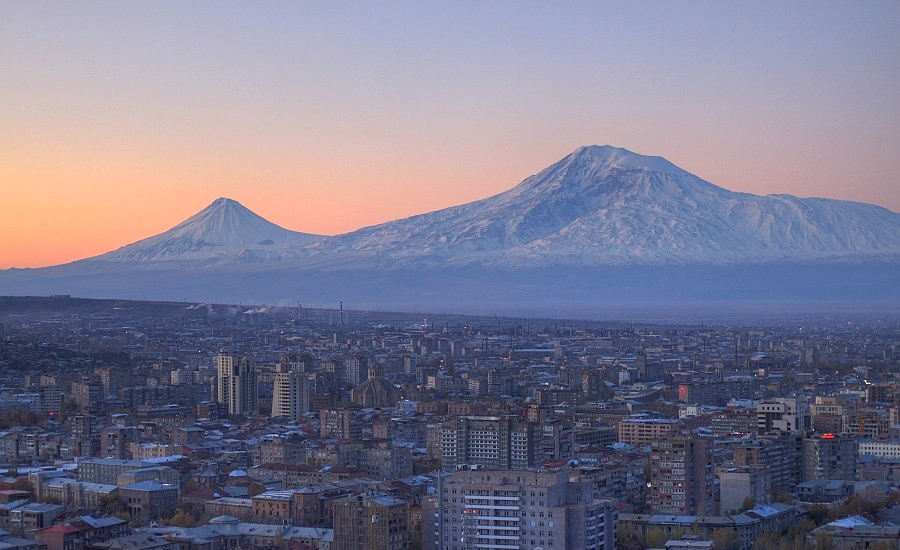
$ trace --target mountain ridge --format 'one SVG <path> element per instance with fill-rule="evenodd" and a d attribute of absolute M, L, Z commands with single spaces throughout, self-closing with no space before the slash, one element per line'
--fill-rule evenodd
<path fill-rule="evenodd" d="M 221 198 L 170 230 L 101 255 L 54 267 L 0 272 L 0 291 L 4 294 L 69 294 L 90 297 L 142 298 L 278 304 L 302 299 L 332 305 L 343 298 L 376 307 L 446 307 L 448 312 L 464 307 L 503 307 L 511 302 L 552 308 L 553 299 L 580 308 L 614 301 L 657 304 L 667 300 L 861 300 L 900 303 L 900 215 L 880 206 L 821 198 L 803 199 L 784 194 L 760 196 L 726 190 L 685 171 L 661 157 L 648 157 L 610 146 L 586 146 L 575 151 L 504 192 L 477 201 L 367 227 L 336 236 L 303 234 L 272 224 L 231 199 Z"/>
<path fill-rule="evenodd" d="M 459 262 L 459 255 L 495 254 L 495 259 L 478 257 L 478 261 L 530 263 L 544 253 L 576 264 L 679 263 L 727 263 L 776 260 L 780 258 L 811 259 L 860 254 L 900 254 L 900 215 L 873 205 L 825 199 L 801 199 L 785 195 L 762 196 L 732 192 L 701 179 L 658 157 L 647 157 L 609 146 L 588 146 L 579 149 L 511 189 L 482 200 L 369 227 L 311 244 L 311 249 L 363 251 L 421 251 Z M 882 224 L 876 228 L 866 228 L 874 223 Z"/>

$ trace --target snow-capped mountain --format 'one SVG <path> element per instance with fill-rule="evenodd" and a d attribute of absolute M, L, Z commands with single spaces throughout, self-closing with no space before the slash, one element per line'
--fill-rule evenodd
<path fill-rule="evenodd" d="M 802 199 L 787 195 L 760 196 L 732 192 L 707 182 L 658 157 L 647 157 L 609 146 L 583 147 L 510 190 L 481 201 L 371 227 L 311 245 L 312 249 L 369 252 L 376 256 L 417 261 L 505 265 L 563 264 L 568 265 L 677 264 L 697 263 L 724 264 L 778 260 L 834 259 L 848 256 L 900 254 L 900 215 L 878 206 L 825 199 Z"/>
<path fill-rule="evenodd" d="M 50 268 L 0 271 L 0 294 L 71 294 L 76 296 L 176 300 L 189 299 L 203 302 L 336 305 L 340 299 L 364 307 L 416 310 L 553 312 L 556 316 L 577 310 L 590 314 L 611 304 L 682 304 L 767 301 L 820 303 L 861 300 L 869 304 L 900 304 L 900 215 L 875 205 L 825 199 L 803 199 L 785 195 L 759 196 L 728 191 L 688 173 L 660 157 L 648 157 L 605 145 L 581 148 L 509 190 L 486 199 L 330 237 L 294 232 L 270 223 L 234 201 L 222 199 L 168 231 L 96 257 Z"/>
<path fill-rule="evenodd" d="M 226 198 L 218 198 L 203 210 L 167 231 L 91 259 L 95 261 L 114 262 L 154 262 L 187 261 L 231 263 L 263 262 L 282 259 L 286 250 L 308 244 L 322 238 L 322 236 L 296 232 L 285 229 L 264 219 L 236 201 Z"/>

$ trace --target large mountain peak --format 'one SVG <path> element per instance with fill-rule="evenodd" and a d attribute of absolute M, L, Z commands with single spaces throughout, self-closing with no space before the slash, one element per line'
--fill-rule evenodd
<path fill-rule="evenodd" d="M 682 172 L 682 170 L 662 157 L 637 154 L 629 150 L 608 145 L 591 145 L 580 147 L 559 162 L 561 162 L 576 166 L 588 166 L 608 170 L 618 169 L 623 170 L 648 170 L 664 172 L 672 171 L 677 172 Z"/>
<path fill-rule="evenodd" d="M 464 260 L 512 265 L 542 265 L 546 263 L 589 265 L 691 263 L 715 264 L 796 259 L 836 258 L 862 254 L 897 254 L 900 250 L 900 216 L 877 207 L 822 199 L 799 199 L 787 196 L 764 197 L 732 192 L 700 179 L 660 157 L 641 155 L 612 146 L 586 146 L 578 149 L 504 193 L 472 203 L 364 229 L 344 236 L 339 242 L 323 242 L 323 248 L 354 249 L 384 256 L 439 258 L 458 263 Z"/>
<path fill-rule="evenodd" d="M 581 147 L 535 175 L 528 178 L 510 191 L 499 196 L 515 201 L 566 197 L 573 200 L 586 201 L 598 206 L 609 200 L 615 201 L 625 197 L 632 201 L 637 197 L 650 201 L 686 193 L 691 194 L 704 191 L 715 192 L 718 188 L 693 176 L 661 157 L 640 155 L 625 149 L 606 145 L 602 146 L 593 145 Z"/>

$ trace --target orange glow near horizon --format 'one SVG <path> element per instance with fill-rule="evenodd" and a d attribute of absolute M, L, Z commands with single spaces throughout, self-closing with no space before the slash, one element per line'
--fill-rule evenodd
<path fill-rule="evenodd" d="M 0 204 L 0 268 L 51 266 L 101 254 L 169 229 L 221 197 L 234 198 L 267 220 L 295 231 L 331 235 L 473 201 L 505 191 L 581 146 L 609 144 L 647 155 L 659 155 L 699 177 L 731 190 L 760 194 L 778 193 L 870 202 L 900 212 L 900 137 L 898 133 L 900 74 L 895 52 L 900 50 L 900 3 L 678 4 L 613 2 L 561 7 L 551 3 L 404 4 L 278 3 L 263 11 L 240 3 L 224 5 L 161 0 L 145 4 L 60 4 L 51 9 L 39 2 L 0 3 Z"/>
<path fill-rule="evenodd" d="M 98 170 L 66 170 L 59 176 L 20 163 L 15 174 L 10 170 L 11 164 L 0 167 L 0 180 L 30 182 L 12 187 L 3 197 L 6 205 L 16 205 L 0 218 L 0 234 L 4 235 L 0 268 L 50 266 L 95 256 L 165 231 L 193 215 L 221 196 L 236 200 L 266 219 L 288 229 L 315 234 L 333 235 L 482 198 L 503 189 L 479 193 L 473 186 L 467 188 L 453 181 L 454 173 L 437 180 L 438 188 L 421 184 L 419 178 L 402 175 L 370 179 L 375 185 L 359 186 L 356 181 L 362 174 L 350 173 L 351 182 L 338 182 L 333 175 L 308 169 L 305 185 L 282 183 L 291 179 L 281 174 L 251 173 L 249 166 L 233 171 L 211 170 L 205 174 L 193 168 L 189 178 L 208 179 L 223 183 L 209 186 L 171 185 L 165 174 L 155 174 L 113 165 L 106 174 Z M 241 186 L 244 177 L 249 181 L 275 182 L 268 185 Z"/>
<path fill-rule="evenodd" d="M 0 219 L 0 234 L 4 235 L 0 268 L 52 266 L 98 255 L 168 230 L 222 196 L 235 199 L 265 219 L 291 230 L 332 236 L 368 226 L 478 200 L 503 191 L 562 157 L 564 152 L 537 161 L 513 156 L 498 159 L 497 166 L 446 164 L 429 174 L 429 166 L 411 166 L 403 162 L 384 161 L 381 165 L 328 171 L 334 164 L 255 172 L 252 164 L 262 159 L 250 159 L 222 167 L 183 164 L 164 171 L 153 170 L 152 160 L 143 164 L 112 163 L 101 169 L 84 162 L 71 164 L 57 173 L 38 164 L 8 163 L 0 167 L 1 180 L 25 182 L 5 190 L 4 201 L 9 207 Z M 772 190 L 729 187 L 695 168 L 685 169 L 731 190 L 765 193 Z M 198 185 L 176 184 L 172 181 L 218 182 Z M 730 174 L 724 167 L 712 165 L 725 173 Z M 262 183 L 244 186 L 243 181 Z M 818 195 L 812 188 L 808 195 Z"/>

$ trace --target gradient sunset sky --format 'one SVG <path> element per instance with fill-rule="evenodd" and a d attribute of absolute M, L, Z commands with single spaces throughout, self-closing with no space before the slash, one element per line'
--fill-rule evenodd
<path fill-rule="evenodd" d="M 607 144 L 665 158 L 700 177 L 731 190 L 761 194 L 778 193 L 872 202 L 900 212 L 900 1 L 733 2 L 691 1 L 479 2 L 56 2 L 9 0 L 0 7 L 0 268 L 47 266 L 96 255 L 168 229 L 221 196 L 233 198 L 273 222 L 296 231 L 333 234 L 479 199 L 506 190 L 582 145 Z"/>

